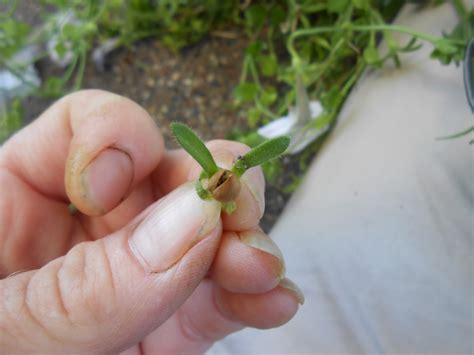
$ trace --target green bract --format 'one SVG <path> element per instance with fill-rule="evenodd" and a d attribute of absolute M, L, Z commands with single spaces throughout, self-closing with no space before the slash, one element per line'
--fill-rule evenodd
<path fill-rule="evenodd" d="M 217 166 L 210 152 L 202 141 L 187 125 L 180 123 L 171 123 L 171 129 L 178 143 L 202 166 L 203 170 L 196 184 L 196 189 L 199 196 L 203 199 L 214 199 L 222 203 L 222 207 L 227 213 L 231 213 L 236 209 L 235 201 L 241 189 L 240 178 L 248 169 L 262 164 L 283 154 L 288 147 L 290 142 L 290 138 L 285 136 L 275 138 L 264 142 L 251 150 L 243 156 L 238 158 L 230 170 L 224 169 Z"/>

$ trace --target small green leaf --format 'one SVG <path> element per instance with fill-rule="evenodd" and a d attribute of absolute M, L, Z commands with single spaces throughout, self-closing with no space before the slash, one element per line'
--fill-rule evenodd
<path fill-rule="evenodd" d="M 369 8 L 370 4 L 371 3 L 367 0 L 352 0 L 352 4 L 353 4 L 355 8 L 361 9 L 365 9 Z"/>
<path fill-rule="evenodd" d="M 218 168 L 211 154 L 203 142 L 187 125 L 180 123 L 171 123 L 171 129 L 175 137 L 180 145 L 199 163 L 208 176 L 211 176 L 217 172 Z"/>
<path fill-rule="evenodd" d="M 270 21 L 273 26 L 278 26 L 286 19 L 287 15 L 284 9 L 281 5 L 276 5 L 271 9 L 270 16 Z"/>
<path fill-rule="evenodd" d="M 260 165 L 266 162 L 283 154 L 288 147 L 290 143 L 290 138 L 287 136 L 281 136 L 264 142 L 253 149 L 236 162 L 232 168 L 232 172 L 241 177 L 243 173 L 250 168 Z"/>
<path fill-rule="evenodd" d="M 234 89 L 234 93 L 233 93 L 236 100 L 242 102 L 248 101 L 252 101 L 255 97 L 257 93 L 258 89 L 256 85 L 252 83 L 241 83 Z"/>
<path fill-rule="evenodd" d="M 80 33 L 78 26 L 76 26 L 70 23 L 66 23 L 63 27 L 62 29 L 62 33 L 64 36 L 65 37 L 70 39 L 71 38 L 77 37 L 78 33 Z"/>
<path fill-rule="evenodd" d="M 459 49 L 448 40 L 444 39 L 440 39 L 435 42 L 435 48 L 442 53 L 447 55 L 451 55 L 457 52 L 458 50 Z"/>
<path fill-rule="evenodd" d="M 378 52 L 376 48 L 374 47 L 368 47 L 364 50 L 363 55 L 364 59 L 367 64 L 377 66 L 380 62 L 380 57 Z"/>
<path fill-rule="evenodd" d="M 250 109 L 249 110 L 247 114 L 247 121 L 249 125 L 251 128 L 255 128 L 260 119 L 261 115 L 259 110 L 256 108 L 254 107 Z"/>
<path fill-rule="evenodd" d="M 350 0 L 330 0 L 327 2 L 327 6 L 328 12 L 333 13 L 342 13 L 350 4 Z"/>
<path fill-rule="evenodd" d="M 260 101 L 261 101 L 263 105 L 268 106 L 275 102 L 278 96 L 277 93 L 276 89 L 273 87 L 269 86 L 268 88 L 267 86 L 260 96 Z"/>
<path fill-rule="evenodd" d="M 65 88 L 65 84 L 63 80 L 59 77 L 56 77 L 52 76 L 47 79 L 44 85 L 41 93 L 46 96 L 49 97 L 57 97 L 64 93 Z"/>
<path fill-rule="evenodd" d="M 58 42 L 55 47 L 55 50 L 59 57 L 60 58 L 64 58 L 65 55 L 67 51 L 67 49 L 64 44 L 64 42 Z"/>
<path fill-rule="evenodd" d="M 261 27 L 262 27 L 265 21 L 267 16 L 267 12 L 265 8 L 261 5 L 257 4 L 254 4 L 249 7 L 245 12 L 245 20 L 246 18 L 247 27 L 251 30 L 257 30 Z"/>
<path fill-rule="evenodd" d="M 261 71 L 264 76 L 270 77 L 274 75 L 275 75 L 276 71 L 277 71 L 278 65 L 276 57 L 271 55 L 262 55 L 257 58 L 258 63 Z"/>
<path fill-rule="evenodd" d="M 315 119 L 314 124 L 315 128 L 320 129 L 324 128 L 325 127 L 329 124 L 330 124 L 334 116 L 327 113 L 323 113 Z"/>
<path fill-rule="evenodd" d="M 253 41 L 255 42 L 251 42 L 247 47 L 245 51 L 246 55 L 252 56 L 253 57 L 257 57 L 263 49 L 264 45 L 265 44 L 261 41 Z"/>

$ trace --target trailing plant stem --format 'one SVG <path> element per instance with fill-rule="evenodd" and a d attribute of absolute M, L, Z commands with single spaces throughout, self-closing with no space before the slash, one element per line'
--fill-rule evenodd
<path fill-rule="evenodd" d="M 407 27 L 398 25 L 377 24 L 371 25 L 352 25 L 349 24 L 338 27 L 332 26 L 325 26 L 299 30 L 295 31 L 289 36 L 287 44 L 288 50 L 296 63 L 297 68 L 300 65 L 301 61 L 300 57 L 294 45 L 295 40 L 300 37 L 340 31 L 357 31 L 361 32 L 372 31 L 387 31 L 403 33 L 411 35 L 417 38 L 428 42 L 434 44 L 439 41 L 438 37 L 417 31 Z M 450 39 L 449 42 L 456 45 L 464 45 L 464 42 L 460 40 L 454 40 Z"/>

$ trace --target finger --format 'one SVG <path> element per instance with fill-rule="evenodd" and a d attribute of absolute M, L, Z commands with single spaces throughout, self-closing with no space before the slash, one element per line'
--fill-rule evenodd
<path fill-rule="evenodd" d="M 38 270 L 17 275 L 0 281 L 0 327 L 5 335 L 0 338 L 0 348 L 7 353 L 116 353 L 138 342 L 166 320 L 192 293 L 207 272 L 215 254 L 220 238 L 220 207 L 215 201 L 203 201 L 196 195 L 193 184 L 187 184 L 173 192 L 148 209 L 125 228 L 99 241 L 79 243 L 63 257 L 55 260 Z"/>
<path fill-rule="evenodd" d="M 218 287 L 209 280 L 202 283 L 187 302 L 180 308 L 178 312 L 143 342 L 141 347 L 144 353 L 157 354 L 164 354 L 175 353 L 179 354 L 198 353 L 203 353 L 216 341 L 247 326 L 265 329 L 276 327 L 288 322 L 294 315 L 298 308 L 298 303 L 302 304 L 304 300 L 302 293 L 296 285 L 288 279 L 284 279 L 279 286 L 266 293 L 251 295 L 230 293 Z"/>
<path fill-rule="evenodd" d="M 29 126 L 22 130 L 5 144 L 0 155 L 0 165 L 5 166 L 16 176 L 37 191 L 47 196 L 66 202 L 70 200 L 83 212 L 90 215 L 101 215 L 118 205 L 136 185 L 156 167 L 163 152 L 163 139 L 158 129 L 148 114 L 139 106 L 130 100 L 108 92 L 96 90 L 85 90 L 67 96 L 57 102 Z"/>
<path fill-rule="evenodd" d="M 265 188 L 265 183 L 262 171 L 260 167 L 256 167 L 248 170 L 241 178 L 242 186 L 241 192 L 236 200 L 237 208 L 232 214 L 223 214 L 223 225 L 225 230 L 243 231 L 257 226 L 264 212 L 265 204 L 264 194 Z M 155 173 L 154 180 L 164 194 L 186 181 L 196 180 L 200 173 L 201 167 L 187 153 L 182 150 L 167 152 L 160 163 Z M 210 141 L 206 144 L 220 167 L 226 168 L 230 168 L 239 155 L 243 155 L 250 149 L 246 145 L 236 142 L 221 140 Z"/>
<path fill-rule="evenodd" d="M 265 234 L 259 230 L 255 229 L 243 232 L 226 232 L 224 233 L 215 259 L 211 269 L 211 277 L 219 286 L 231 292 L 249 294 L 266 292 L 276 287 L 285 276 L 285 265 L 282 253 L 276 244 Z"/>

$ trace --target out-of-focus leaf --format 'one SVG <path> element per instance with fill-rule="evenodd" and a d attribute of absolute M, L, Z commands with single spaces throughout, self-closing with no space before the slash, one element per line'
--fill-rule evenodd
<path fill-rule="evenodd" d="M 258 57 L 257 61 L 259 65 L 261 71 L 264 76 L 270 77 L 274 75 L 275 75 L 276 71 L 277 71 L 278 65 L 276 57 L 272 55 L 263 55 Z"/>
<path fill-rule="evenodd" d="M 257 85 L 253 83 L 240 83 L 234 90 L 233 94 L 235 99 L 240 102 L 252 101 L 256 97 L 258 90 Z"/>
<path fill-rule="evenodd" d="M 266 87 L 264 91 L 262 93 L 260 97 L 260 102 L 261 100 L 262 104 L 268 106 L 275 102 L 277 98 L 277 92 L 275 88 L 273 87 Z"/>
<path fill-rule="evenodd" d="M 378 50 L 374 47 L 368 47 L 364 50 L 363 55 L 363 57 L 366 63 L 370 65 L 376 66 L 380 66 L 380 58 Z"/>
<path fill-rule="evenodd" d="M 328 0 L 327 3 L 327 7 L 329 12 L 336 13 L 342 13 L 350 3 L 350 0 Z"/>

